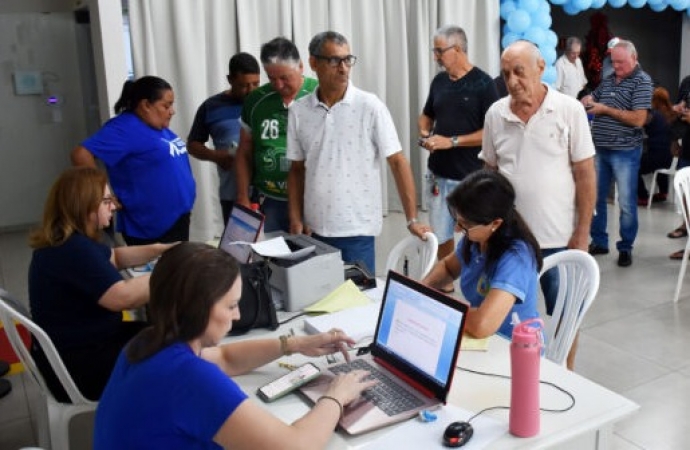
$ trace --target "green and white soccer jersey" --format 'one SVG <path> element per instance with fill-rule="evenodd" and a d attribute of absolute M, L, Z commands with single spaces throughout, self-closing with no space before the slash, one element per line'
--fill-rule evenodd
<path fill-rule="evenodd" d="M 262 193 L 270 197 L 280 199 L 287 199 L 287 177 L 289 169 L 289 162 L 286 157 L 287 135 L 287 109 L 280 95 L 268 82 L 251 93 L 245 101 L 242 113 L 242 121 L 245 126 L 250 128 L 253 140 L 253 174 L 252 185 Z M 305 77 L 296 99 L 307 95 L 315 90 L 318 84 L 317 80 Z"/>

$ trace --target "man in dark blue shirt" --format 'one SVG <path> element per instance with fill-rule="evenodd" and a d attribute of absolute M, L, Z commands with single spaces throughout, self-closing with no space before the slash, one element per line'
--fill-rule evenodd
<path fill-rule="evenodd" d="M 620 240 L 615 244 L 619 252 L 618 265 L 624 267 L 631 266 L 633 245 L 638 229 L 637 206 L 637 175 L 639 170 L 643 138 L 643 129 L 651 103 L 653 84 L 650 76 L 639 67 L 637 59 L 637 52 L 633 43 L 626 40 L 619 40 L 611 50 L 611 57 L 614 73 L 603 80 L 594 92 L 581 100 L 590 114 L 595 115 L 592 125 L 592 135 L 596 150 L 597 192 L 596 213 L 593 219 L 590 233 L 592 240 L 588 251 L 593 255 L 609 253 L 609 246 L 607 230 L 607 199 L 612 179 L 617 187 L 620 210 L 619 227 Z"/>

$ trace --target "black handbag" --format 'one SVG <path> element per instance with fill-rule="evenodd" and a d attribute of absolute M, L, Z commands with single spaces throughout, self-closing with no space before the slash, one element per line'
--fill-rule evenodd
<path fill-rule="evenodd" d="M 263 260 L 240 265 L 242 281 L 242 292 L 239 304 L 240 314 L 240 319 L 233 322 L 232 328 L 228 335 L 242 335 L 254 328 L 267 328 L 274 330 L 278 328 L 276 310 L 272 299 L 269 281 L 271 270 L 266 261 Z"/>

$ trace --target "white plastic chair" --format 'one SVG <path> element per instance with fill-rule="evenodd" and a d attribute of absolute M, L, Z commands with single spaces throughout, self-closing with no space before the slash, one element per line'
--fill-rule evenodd
<path fill-rule="evenodd" d="M 436 235 L 428 231 L 425 235 L 426 241 L 411 235 L 406 237 L 392 248 L 388 256 L 385 273 L 387 274 L 390 270 L 396 271 L 416 280 L 420 280 L 430 272 L 436 261 L 438 246 L 438 241 Z"/>
<path fill-rule="evenodd" d="M 585 315 L 594 300 L 598 290 L 600 281 L 599 267 L 594 257 L 584 251 L 571 249 L 553 254 L 544 258 L 540 277 L 551 268 L 557 268 L 559 276 L 559 288 L 556 302 L 552 316 L 546 318 L 545 323 L 546 357 L 558 364 L 564 365 L 574 339 Z"/>
<path fill-rule="evenodd" d="M 649 190 L 647 209 L 651 209 L 652 200 L 656 184 L 657 175 L 662 174 L 667 175 L 669 179 L 669 192 L 668 198 L 673 199 L 674 181 L 674 177 L 677 171 L 678 157 L 673 157 L 671 164 L 668 168 L 658 169 L 653 172 L 653 174 Z"/>
<path fill-rule="evenodd" d="M 70 420 L 76 415 L 96 410 L 97 403 L 86 399 L 81 393 L 70 376 L 49 336 L 23 312 L 24 308 L 6 291 L 0 288 L 0 318 L 11 345 L 30 377 L 38 386 L 45 403 L 38 415 L 38 422 L 39 446 L 56 450 L 70 450 L 69 431 Z M 52 395 L 29 350 L 21 338 L 16 323 L 23 325 L 39 343 L 57 377 L 62 385 L 72 403 L 59 403 Z M 47 418 L 45 414 L 47 406 Z"/>
<path fill-rule="evenodd" d="M 690 201 L 690 167 L 684 167 L 676 172 L 674 180 L 674 186 L 677 204 L 682 213 L 685 225 L 687 228 L 690 221 L 687 202 Z M 690 239 L 687 238 L 679 275 L 673 301 L 678 302 L 682 286 L 683 279 L 686 271 L 688 259 L 688 255 L 690 251 Z"/>

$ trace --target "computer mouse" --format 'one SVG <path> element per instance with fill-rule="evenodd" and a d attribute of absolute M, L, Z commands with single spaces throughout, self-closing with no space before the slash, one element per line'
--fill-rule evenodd
<path fill-rule="evenodd" d="M 473 426 L 468 422 L 452 422 L 446 428 L 443 435 L 443 445 L 449 447 L 460 447 L 464 445 L 469 441 L 473 434 Z"/>

